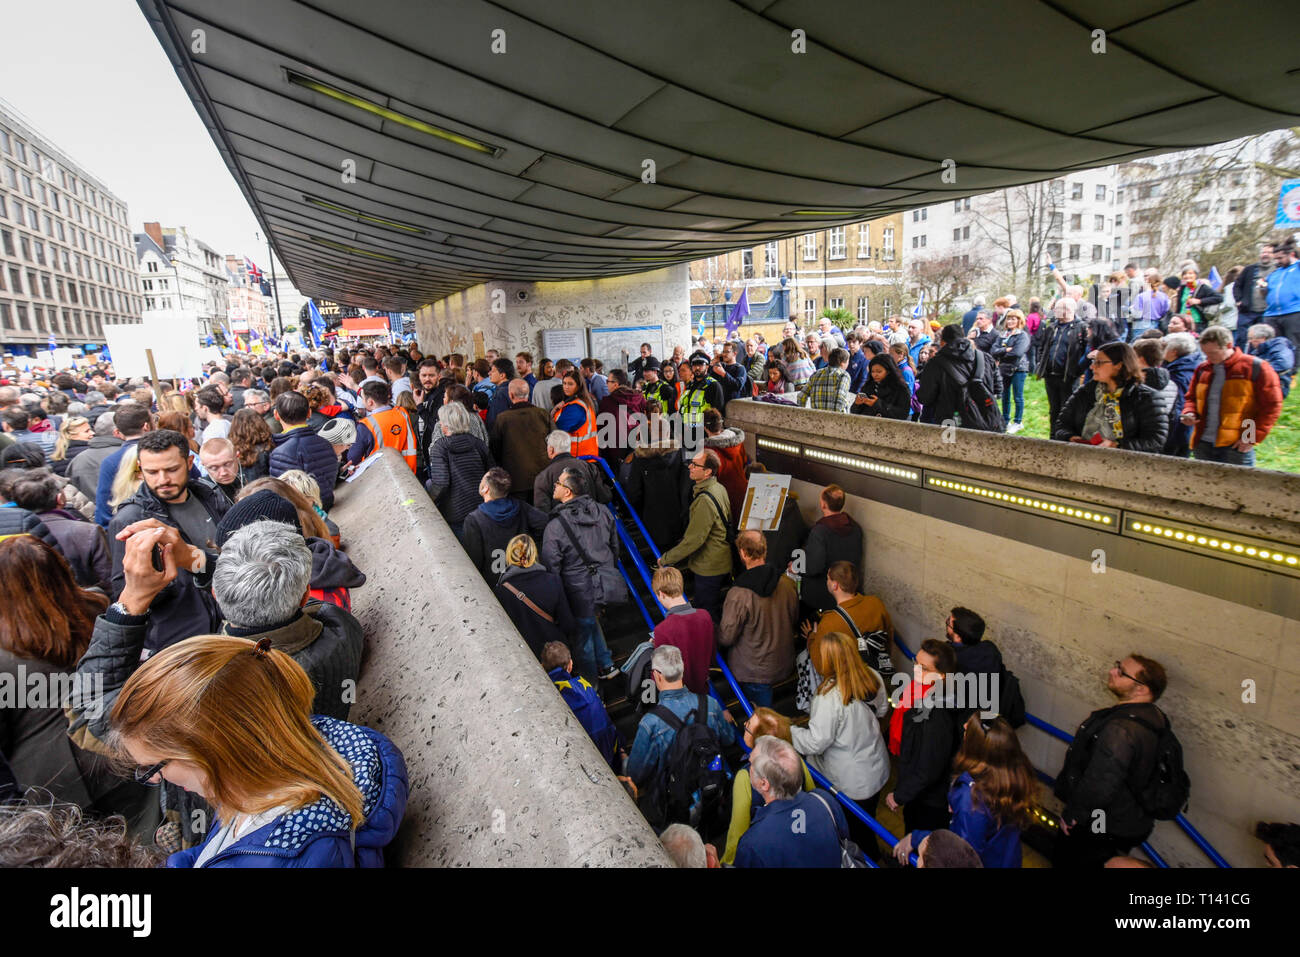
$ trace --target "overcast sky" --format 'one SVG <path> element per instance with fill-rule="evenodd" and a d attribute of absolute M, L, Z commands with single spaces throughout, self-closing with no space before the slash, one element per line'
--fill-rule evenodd
<path fill-rule="evenodd" d="M 146 219 L 168 226 L 187 226 L 195 236 L 223 254 L 247 255 L 268 271 L 266 242 L 256 240 L 257 223 L 135 0 L 42 0 L 26 3 L 5 3 L 0 22 L 5 41 L 0 59 L 0 94 L 43 134 L 126 203 L 132 230 L 139 233 Z"/>

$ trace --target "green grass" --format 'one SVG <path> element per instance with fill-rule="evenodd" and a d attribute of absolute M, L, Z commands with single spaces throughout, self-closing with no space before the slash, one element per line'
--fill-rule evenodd
<path fill-rule="evenodd" d="M 1294 389 L 1285 401 L 1279 419 L 1264 441 L 1256 450 L 1256 467 L 1294 473 L 1300 472 L 1300 389 Z M 1024 430 L 1019 434 L 1023 436 L 1048 439 L 1048 406 L 1044 383 L 1031 377 L 1026 379 L 1024 388 L 1025 398 Z"/>

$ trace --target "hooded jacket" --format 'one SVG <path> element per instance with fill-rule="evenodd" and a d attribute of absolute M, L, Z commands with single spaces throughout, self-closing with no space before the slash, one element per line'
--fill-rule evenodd
<path fill-rule="evenodd" d="M 382 868 L 384 848 L 393 840 L 403 817 L 408 797 L 408 776 L 402 753 L 387 737 L 371 729 L 316 714 L 311 722 L 329 746 L 347 761 L 362 797 L 364 820 L 353 832 L 347 813 L 326 795 L 306 806 L 287 813 L 242 838 L 204 863 L 204 867 Z M 173 854 L 168 858 L 167 867 L 193 867 L 206 844 L 220 831 L 221 823 L 216 821 L 203 845 Z"/>
<path fill-rule="evenodd" d="M 58 543 L 58 548 L 67 560 L 76 581 L 83 588 L 98 588 L 107 594 L 110 588 L 112 564 L 107 540 L 103 528 L 75 513 L 62 509 L 54 509 L 38 514 Z"/>
<path fill-rule="evenodd" d="M 83 495 L 94 502 L 99 480 L 100 469 L 105 459 L 124 443 L 122 439 L 111 435 L 95 436 L 88 444 L 88 447 L 73 460 L 67 469 L 67 476 Z"/>
<path fill-rule="evenodd" d="M 736 521 L 741 513 L 748 484 L 745 470 L 748 463 L 748 457 L 744 446 L 745 434 L 743 430 L 737 427 L 726 427 L 715 435 L 706 435 L 704 445 L 718 454 L 721 464 L 717 480 L 726 489 L 731 508 L 731 520 Z"/>
<path fill-rule="evenodd" d="M 269 454 L 270 476 L 276 479 L 285 472 L 297 469 L 306 472 L 315 478 L 320 488 L 322 507 L 327 511 L 333 507 L 334 491 L 339 469 L 338 459 L 331 444 L 304 425 L 287 429 L 272 437 L 276 445 Z"/>
<path fill-rule="evenodd" d="M 717 634 L 718 646 L 733 649 L 727 656 L 728 665 L 739 682 L 773 684 L 791 675 L 794 669 L 794 639 L 799 599 L 794 587 L 782 570 L 765 563 L 740 573 L 726 597 Z"/>
<path fill-rule="evenodd" d="M 623 487 L 632 507 L 636 511 L 655 545 L 661 552 L 668 549 L 681 539 L 686 525 L 686 517 L 690 505 L 692 484 L 688 476 L 685 455 L 673 440 L 653 445 L 635 449 Z"/>
<path fill-rule="evenodd" d="M 800 591 L 801 600 L 815 610 L 821 611 L 835 607 L 836 602 L 826 587 L 826 571 L 835 561 L 850 561 L 861 570 L 865 561 L 863 529 L 844 511 L 822 517 L 810 530 L 805 545 L 805 566 Z"/>
<path fill-rule="evenodd" d="M 510 473 L 512 494 L 526 495 L 532 489 L 537 476 L 550 464 L 547 453 L 546 438 L 554 428 L 550 418 L 543 410 L 526 401 L 513 404 L 497 416 L 491 428 L 490 450 L 493 458 Z"/>
<path fill-rule="evenodd" d="M 448 524 L 458 525 L 476 508 L 481 499 L 478 488 L 483 476 L 493 465 L 487 446 L 478 438 L 468 433 L 460 433 L 445 438 L 432 446 L 429 455 L 429 491 Z"/>
<path fill-rule="evenodd" d="M 599 417 L 609 416 L 613 418 L 614 433 L 607 432 L 609 426 L 605 425 L 605 434 L 613 442 L 601 441 L 601 455 L 615 467 L 630 454 L 637 423 L 644 422 L 646 415 L 645 397 L 640 393 L 629 388 L 617 388 L 599 402 L 597 409 L 598 441 L 601 437 L 601 425 L 610 421 Z"/>
<path fill-rule="evenodd" d="M 618 553 L 618 539 L 613 517 L 609 510 L 598 505 L 588 495 L 581 495 L 557 506 L 544 532 L 541 557 L 546 567 L 557 572 L 562 579 L 572 612 L 577 618 L 590 619 L 596 616 L 595 594 L 590 574 L 587 569 L 588 563 L 599 565 L 615 563 Z M 581 550 L 580 555 L 561 521 L 566 522 Z"/>
<path fill-rule="evenodd" d="M 1172 380 L 1167 370 L 1163 367 L 1148 367 L 1143 370 L 1144 384 L 1157 393 L 1167 409 L 1168 430 L 1164 446 L 1159 450 L 1163 455 L 1171 452 L 1170 443 L 1174 440 L 1181 412 L 1181 400 L 1177 385 Z"/>
<path fill-rule="evenodd" d="M 570 646 L 578 630 L 561 577 L 539 564 L 527 568 L 508 566 L 494 589 L 494 594 L 531 650 L 539 659 L 546 643 L 556 640 Z M 506 586 L 507 582 L 549 615 L 553 621 L 548 622 L 529 607 Z"/>
<path fill-rule="evenodd" d="M 1119 405 L 1123 435 L 1119 440 L 1119 448 L 1141 452 L 1161 452 L 1165 446 L 1169 428 L 1169 412 L 1162 394 L 1141 383 L 1129 382 L 1120 390 Z M 1053 438 L 1059 441 L 1067 441 L 1073 436 L 1091 437 L 1082 435 L 1088 413 L 1097 401 L 1100 386 L 1092 382 L 1073 391 L 1059 414 Z"/>
<path fill-rule="evenodd" d="M 205 570 L 197 575 L 186 569 L 178 569 L 177 576 L 155 598 L 150 607 L 146 648 L 152 653 L 191 636 L 214 633 L 220 624 L 220 613 L 209 589 L 218 554 L 209 550 Z M 112 561 L 111 598 L 117 599 L 126 584 L 122 568 L 126 542 L 117 540 L 117 533 L 132 523 L 151 518 L 178 529 L 185 540 L 185 532 L 171 516 L 166 506 L 143 481 L 133 497 L 121 506 L 109 524 L 108 537 Z M 200 500 L 216 524 L 231 506 L 226 496 L 205 480 L 190 478 L 188 492 Z M 205 543 L 188 542 L 193 546 L 208 551 Z"/>
<path fill-rule="evenodd" d="M 964 403 L 964 384 L 975 377 L 977 365 L 976 348 L 971 340 L 962 338 L 943 346 L 929 361 L 920 375 L 916 396 L 923 407 L 921 421 L 937 425 L 954 418 Z M 1002 384 L 995 362 L 984 354 L 978 361 L 983 373 L 983 382 L 991 395 L 1000 395 Z"/>
<path fill-rule="evenodd" d="M 464 518 L 462 544 L 469 558 L 489 583 L 495 582 L 502 569 L 502 564 L 498 564 L 499 556 L 504 555 L 508 543 L 517 535 L 527 534 L 539 542 L 549 519 L 545 513 L 510 496 L 485 502 Z"/>
<path fill-rule="evenodd" d="M 351 612 L 350 589 L 363 586 L 368 578 L 352 562 L 349 556 L 334 546 L 332 542 L 316 537 L 309 537 L 305 540 L 312 553 L 312 566 L 309 584 L 309 598 L 336 605 L 346 611 Z"/>

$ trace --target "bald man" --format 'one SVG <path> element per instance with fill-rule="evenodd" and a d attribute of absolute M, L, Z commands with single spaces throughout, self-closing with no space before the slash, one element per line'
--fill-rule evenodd
<path fill-rule="evenodd" d="M 531 403 L 528 383 L 523 378 L 513 378 L 505 385 L 509 404 L 497 415 L 490 428 L 490 444 L 493 457 L 511 476 L 511 496 L 530 504 L 535 477 L 550 464 L 547 452 L 547 436 L 553 427 L 550 417 L 545 411 Z"/>
<path fill-rule="evenodd" d="M 219 437 L 210 439 L 203 444 L 199 453 L 200 464 L 207 475 L 229 499 L 233 503 L 243 484 L 242 472 L 235 447 L 228 438 Z"/>

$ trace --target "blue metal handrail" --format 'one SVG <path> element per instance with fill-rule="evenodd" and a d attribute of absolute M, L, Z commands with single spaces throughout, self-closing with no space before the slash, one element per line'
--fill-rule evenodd
<path fill-rule="evenodd" d="M 839 802 L 883 839 L 892 848 L 900 839 L 885 828 L 854 801 L 837 790 L 832 782 L 810 765 L 807 766 L 815 782 L 830 792 Z M 608 464 L 602 457 L 584 456 L 585 460 L 598 462 L 604 470 L 650 549 L 657 560 L 661 554 Z M 618 533 L 662 614 L 667 613 L 653 591 L 650 573 L 628 533 L 617 520 L 617 513 L 611 501 L 609 508 L 614 515 Z M 715 652 L 715 661 L 743 709 L 747 718 L 753 714 L 753 709 L 721 655 Z M 648 614 L 632 588 L 629 576 L 624 571 L 624 576 L 649 625 L 653 627 Z M 710 683 L 709 693 L 725 708 L 725 704 Z M 868 864 L 873 868 L 878 866 L 867 857 Z M 916 856 L 914 852 L 911 856 L 912 863 L 916 865 Z M 743 734 L 739 740 L 744 748 Z"/>
<path fill-rule="evenodd" d="M 1231 865 L 1217 851 L 1181 812 L 1174 821 L 1202 852 L 1220 869 L 1230 869 Z M 1074 739 L 1073 735 L 1027 712 L 1026 723 L 1068 744 L 1072 743 Z M 1152 849 L 1148 843 L 1143 843 L 1141 847 L 1158 867 L 1168 867 L 1161 856 Z M 895 643 L 911 661 L 915 659 L 915 654 L 895 635 Z M 1054 779 L 1040 771 L 1039 775 L 1052 784 Z"/>

